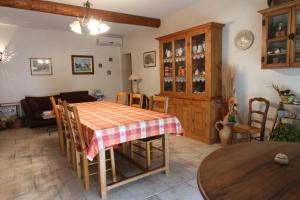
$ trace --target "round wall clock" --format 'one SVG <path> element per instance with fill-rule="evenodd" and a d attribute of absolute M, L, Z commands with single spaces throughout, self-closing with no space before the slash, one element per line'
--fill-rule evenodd
<path fill-rule="evenodd" d="M 239 32 L 236 36 L 234 41 L 237 48 L 241 50 L 245 50 L 249 49 L 252 45 L 254 41 L 254 35 L 251 31 L 247 30 L 243 30 Z"/>

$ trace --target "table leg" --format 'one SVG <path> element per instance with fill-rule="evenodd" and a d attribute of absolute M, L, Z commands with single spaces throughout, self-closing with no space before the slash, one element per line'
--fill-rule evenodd
<path fill-rule="evenodd" d="M 99 192 L 100 196 L 102 199 L 106 199 L 107 197 L 107 192 L 106 175 L 106 160 L 105 149 L 101 149 L 99 152 L 99 177 Z"/>
<path fill-rule="evenodd" d="M 170 171 L 169 160 L 169 134 L 167 133 L 165 134 L 164 135 L 163 140 L 164 156 L 165 173 L 167 175 L 169 175 Z"/>

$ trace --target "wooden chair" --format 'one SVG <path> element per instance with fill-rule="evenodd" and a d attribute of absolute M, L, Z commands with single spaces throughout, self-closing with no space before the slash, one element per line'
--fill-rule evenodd
<path fill-rule="evenodd" d="M 143 95 L 141 94 L 136 94 L 130 93 L 130 95 L 129 106 L 137 108 L 142 108 L 143 100 Z M 132 152 L 133 142 L 129 142 L 130 152 L 130 156 L 132 159 Z M 125 143 L 123 144 L 122 145 L 122 149 L 123 153 L 125 153 L 126 145 L 126 143 Z"/>
<path fill-rule="evenodd" d="M 67 115 L 66 110 L 64 106 L 65 101 L 64 103 L 61 99 L 58 99 L 58 104 L 57 109 L 58 107 L 59 116 L 61 117 L 61 121 L 64 135 L 64 141 L 66 145 L 67 158 L 68 162 L 72 164 L 73 169 L 75 170 L 75 166 L 74 151 L 74 145 L 72 144 L 71 133 L 70 135 L 71 131 L 69 125 L 67 121 Z"/>
<path fill-rule="evenodd" d="M 117 92 L 116 95 L 115 99 L 115 103 L 119 104 L 128 105 L 127 102 L 127 93 L 125 92 Z M 125 154 L 126 148 L 126 143 L 122 143 L 124 144 L 121 144 L 123 154 L 124 152 Z"/>
<path fill-rule="evenodd" d="M 64 135 L 64 131 L 62 122 L 61 117 L 58 110 L 55 99 L 52 95 L 50 98 L 50 99 L 53 109 L 53 110 L 55 117 L 57 125 L 58 135 L 59 143 L 61 152 L 63 153 L 61 154 L 65 154 L 66 152 L 65 142 Z"/>
<path fill-rule="evenodd" d="M 133 107 L 138 108 L 142 108 L 143 100 L 143 95 L 141 94 L 132 94 L 131 92 L 130 97 L 130 106 Z"/>
<path fill-rule="evenodd" d="M 136 155 L 145 159 L 146 161 L 146 168 L 150 170 L 152 163 L 152 161 L 159 159 L 164 156 L 164 150 L 163 146 L 164 146 L 161 134 L 160 136 L 155 136 L 143 139 L 136 140 L 138 141 L 136 142 L 131 142 L 131 148 L 130 146 L 131 152 L 131 157 L 133 160 L 133 156 Z M 168 113 L 168 97 L 158 96 L 151 96 L 150 98 L 149 109 L 153 111 L 164 113 Z M 154 151 L 156 150 L 162 152 L 162 156 L 161 156 L 154 158 Z M 161 141 L 162 146 L 160 147 L 156 147 L 152 144 L 157 141 Z M 135 151 L 135 148 L 139 149 L 141 151 Z M 141 153 L 139 152 L 143 152 L 146 154 Z"/>
<path fill-rule="evenodd" d="M 87 158 L 87 154 L 86 149 L 87 148 L 86 144 L 84 140 L 82 131 L 81 124 L 77 108 L 76 106 L 66 105 L 65 103 L 65 107 L 67 110 L 67 119 L 73 135 L 73 138 L 75 146 L 75 153 L 77 174 L 80 178 L 82 172 L 83 176 L 83 181 L 85 190 L 89 190 L 90 186 L 90 176 L 94 175 L 98 175 L 99 179 L 100 180 L 101 180 L 99 170 L 99 166 L 100 164 L 99 153 L 96 158 L 94 162 L 89 162 Z M 111 170 L 113 182 L 116 182 L 116 170 L 115 165 L 114 152 L 113 147 L 111 147 L 106 149 L 106 153 L 110 155 L 106 162 L 110 162 L 110 167 L 107 167 L 107 172 Z M 97 170 L 96 172 L 91 172 L 91 166 L 93 166 L 94 165 L 98 165 Z"/>
<path fill-rule="evenodd" d="M 117 92 L 116 95 L 115 99 L 115 103 L 120 104 L 127 105 L 127 96 L 126 92 Z"/>
<path fill-rule="evenodd" d="M 234 133 L 238 133 L 247 135 L 248 140 L 250 143 L 252 139 L 257 139 L 255 140 L 263 141 L 264 139 L 267 116 L 270 104 L 270 102 L 263 98 L 259 97 L 257 98 L 253 98 L 249 100 L 249 109 L 248 120 L 248 124 L 239 124 L 233 127 L 232 131 L 234 136 Z M 260 107 L 264 107 L 260 110 L 254 110 L 253 105 L 257 103 Z M 253 133 L 254 134 L 258 134 L 259 132 L 260 136 L 252 138 Z M 261 126 L 259 127 L 256 126 Z"/>

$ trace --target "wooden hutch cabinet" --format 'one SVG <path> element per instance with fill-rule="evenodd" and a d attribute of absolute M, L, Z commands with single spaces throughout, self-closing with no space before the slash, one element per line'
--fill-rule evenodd
<path fill-rule="evenodd" d="M 161 95 L 169 96 L 169 107 L 168 112 L 177 116 L 184 128 L 186 136 L 196 139 L 209 144 L 216 142 L 218 138 L 213 124 L 220 119 L 220 110 L 217 105 L 216 101 L 221 98 L 222 93 L 221 84 L 221 67 L 222 45 L 222 32 L 223 24 L 215 23 L 209 23 L 172 34 L 157 38 L 160 42 L 160 65 Z"/>
<path fill-rule="evenodd" d="M 259 11 L 263 16 L 262 24 L 263 28 L 262 45 L 262 56 L 261 60 L 263 69 L 282 68 L 287 68 L 300 67 L 300 1 L 296 1 L 284 4 L 280 6 L 274 7 Z"/>

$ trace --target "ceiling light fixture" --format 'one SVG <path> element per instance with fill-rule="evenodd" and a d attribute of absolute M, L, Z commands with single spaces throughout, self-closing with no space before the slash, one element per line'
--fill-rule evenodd
<path fill-rule="evenodd" d="M 99 20 L 94 18 L 90 16 L 90 11 L 92 4 L 87 0 L 83 5 L 86 9 L 86 15 L 82 18 L 77 18 L 77 20 L 72 22 L 69 26 L 70 26 L 71 30 L 72 31 L 78 34 L 86 33 L 86 32 L 90 34 L 91 35 L 98 35 L 98 34 L 107 32 L 111 28 L 105 24 L 101 19 Z"/>

